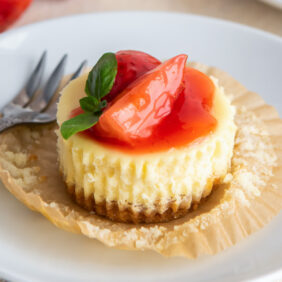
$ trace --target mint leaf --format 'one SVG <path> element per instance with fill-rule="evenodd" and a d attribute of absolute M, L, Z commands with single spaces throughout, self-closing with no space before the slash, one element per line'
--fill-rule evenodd
<path fill-rule="evenodd" d="M 106 99 L 100 102 L 97 102 L 97 101 L 94 97 L 90 96 L 87 97 L 81 98 L 79 102 L 80 102 L 80 106 L 84 111 L 89 112 L 98 112 L 102 110 L 102 109 L 106 107 L 107 103 Z"/>
<path fill-rule="evenodd" d="M 101 114 L 102 114 L 102 109 L 106 107 L 107 101 L 101 99 L 108 94 L 111 90 L 113 86 L 117 72 L 117 61 L 116 57 L 114 53 L 105 53 L 98 61 L 92 69 L 89 74 L 86 82 L 85 89 L 87 96 L 80 99 L 80 106 L 84 111 L 84 113 L 64 122 L 61 127 L 61 133 L 64 139 L 67 139 L 78 132 L 83 131 L 91 127 L 97 123 Z"/>
<path fill-rule="evenodd" d="M 74 117 L 69 120 L 65 121 L 61 126 L 61 133 L 64 139 L 67 139 L 78 132 L 83 131 L 91 127 L 98 122 L 100 114 L 90 113 L 92 112 L 88 112 L 81 114 Z"/>
<path fill-rule="evenodd" d="M 79 102 L 80 102 L 80 106 L 84 111 L 89 112 L 96 112 L 99 107 L 99 101 L 92 96 L 86 96 L 88 97 L 81 98 Z"/>
<path fill-rule="evenodd" d="M 85 88 L 85 91 L 88 96 L 92 96 L 98 100 L 100 100 L 109 93 L 113 86 L 117 72 L 117 61 L 116 57 L 114 53 L 105 53 L 98 61 L 89 73 Z"/>
<path fill-rule="evenodd" d="M 107 106 L 107 101 L 106 100 L 102 100 L 99 105 L 99 110 L 101 110 Z"/>

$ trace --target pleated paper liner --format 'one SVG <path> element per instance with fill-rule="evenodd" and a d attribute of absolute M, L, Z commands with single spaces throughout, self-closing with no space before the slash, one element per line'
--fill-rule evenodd
<path fill-rule="evenodd" d="M 32 210 L 40 212 L 57 226 L 66 230 L 82 234 L 99 240 L 108 246 L 121 249 L 140 250 L 153 250 L 165 256 L 183 256 L 189 258 L 195 258 L 200 255 L 217 253 L 228 247 L 237 243 L 242 239 L 261 228 L 270 221 L 273 216 L 277 215 L 282 207 L 282 166 L 281 162 L 282 146 L 282 123 L 277 112 L 273 107 L 269 106 L 256 94 L 248 91 L 241 84 L 225 73 L 217 69 L 194 63 L 194 67 L 218 79 L 219 85 L 224 87 L 226 92 L 232 99 L 232 104 L 237 107 L 236 122 L 238 127 L 231 174 L 226 176 L 226 183 L 218 186 L 205 202 L 201 203 L 198 208 L 182 218 L 167 223 L 157 224 L 128 224 L 116 223 L 86 211 L 74 203 L 68 193 L 60 175 L 57 162 L 55 124 L 40 126 L 19 126 L 6 131 L 0 135 L 0 176 L 7 189 Z"/>

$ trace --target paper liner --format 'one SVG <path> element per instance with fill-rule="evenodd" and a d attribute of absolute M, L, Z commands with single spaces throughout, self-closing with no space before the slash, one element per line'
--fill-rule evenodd
<path fill-rule="evenodd" d="M 239 145 L 235 149 L 235 155 L 245 164 L 233 165 L 233 179 L 230 183 L 218 186 L 205 202 L 199 205 L 198 209 L 189 213 L 184 217 L 167 223 L 157 224 L 130 224 L 116 223 L 98 216 L 81 208 L 72 201 L 59 173 L 57 162 L 55 124 L 40 126 L 19 126 L 2 133 L 0 139 L 0 176 L 7 189 L 32 210 L 40 212 L 57 226 L 66 230 L 82 234 L 99 240 L 108 246 L 121 249 L 140 250 L 150 249 L 166 256 L 181 256 L 193 258 L 206 254 L 214 254 L 238 242 L 250 234 L 258 230 L 271 220 L 282 208 L 282 166 L 281 162 L 282 146 L 282 123 L 276 110 L 272 107 L 267 105 L 257 94 L 250 92 L 231 77 L 218 69 L 195 63 L 191 65 L 210 75 L 216 77 L 224 88 L 226 93 L 234 95 L 232 103 L 236 106 L 238 111 L 236 115 L 240 121 L 248 122 L 259 149 L 267 153 L 262 156 L 262 166 L 256 167 L 259 162 L 256 155 L 259 151 L 255 148 L 247 154 L 240 154 Z M 255 183 L 234 181 L 242 175 L 253 175 L 247 172 L 256 168 Z M 244 134 L 242 129 L 242 136 L 238 135 L 238 141 Z M 234 163 L 239 161 L 234 158 Z"/>

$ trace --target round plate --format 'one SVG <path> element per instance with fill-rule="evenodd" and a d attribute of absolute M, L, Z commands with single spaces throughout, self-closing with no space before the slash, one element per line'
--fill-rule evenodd
<path fill-rule="evenodd" d="M 266 2 L 265 3 L 277 8 L 282 9 L 282 0 L 261 0 L 262 2 Z"/>
<path fill-rule="evenodd" d="M 48 60 L 47 73 L 49 73 L 64 53 L 69 53 L 67 72 L 73 71 L 83 59 L 87 59 L 91 66 L 104 52 L 125 49 L 135 49 L 147 52 L 162 60 L 180 53 L 189 53 L 189 59 L 218 67 L 231 74 L 249 89 L 258 93 L 269 103 L 275 105 L 282 114 L 282 40 L 270 34 L 236 24 L 204 17 L 173 13 L 139 12 L 119 12 L 81 15 L 53 20 L 32 25 L 8 32 L 0 36 L 0 106 L 9 101 L 22 87 L 43 50 L 48 50 Z M 111 249 L 94 240 L 58 229 L 39 214 L 29 210 L 6 191 L 4 187 L 0 187 L 0 276 L 15 281 L 155 281 L 201 281 L 205 280 L 234 281 L 257 278 L 261 279 L 282 277 L 280 270 L 282 258 L 282 213 L 278 216 L 265 228 L 233 247 L 217 255 L 203 257 L 193 261 L 182 258 L 173 258 L 167 259 L 153 252 L 134 252 Z"/>

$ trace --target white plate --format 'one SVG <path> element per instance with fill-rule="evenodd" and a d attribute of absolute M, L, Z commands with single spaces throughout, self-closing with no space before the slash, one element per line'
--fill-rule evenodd
<path fill-rule="evenodd" d="M 281 114 L 282 110 L 282 40 L 275 36 L 240 25 L 204 17 L 181 14 L 146 12 L 122 12 L 81 15 L 44 22 L 8 32 L 0 36 L 0 105 L 8 101 L 23 85 L 36 61 L 44 49 L 49 51 L 48 64 L 49 72 L 65 51 L 69 54 L 68 71 L 73 70 L 81 60 L 87 58 L 92 65 L 101 54 L 107 51 L 116 51 L 122 49 L 137 49 L 146 51 L 161 59 L 183 52 L 189 54 L 189 59 L 216 66 L 228 72 L 240 81 L 249 89 L 261 94 L 266 101 L 276 106 Z M 39 214 L 30 211 L 0 186 L 0 276 L 15 281 L 167 281 L 202 281 L 206 280 L 229 281 L 236 281 L 261 277 L 281 277 L 282 257 L 282 213 L 278 216 L 265 228 L 233 247 L 218 255 L 205 257 L 192 261 L 181 258 L 166 259 L 153 252 L 137 252 L 121 251 L 108 248 L 96 241 L 58 229 Z"/>
<path fill-rule="evenodd" d="M 277 8 L 282 9 L 282 0 L 259 0 L 266 3 L 272 6 Z"/>

